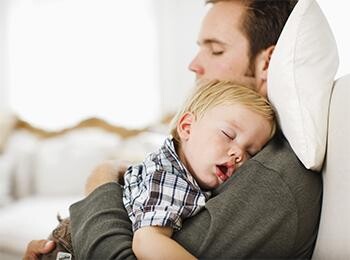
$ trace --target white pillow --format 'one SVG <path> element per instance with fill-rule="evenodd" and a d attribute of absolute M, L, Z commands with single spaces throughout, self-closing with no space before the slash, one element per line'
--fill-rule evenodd
<path fill-rule="evenodd" d="M 268 95 L 269 99 L 276 109 L 279 123 L 283 132 L 297 156 L 307 169 L 320 170 L 324 159 L 326 146 L 329 103 L 334 79 L 339 64 L 337 48 L 333 35 L 326 19 L 315 0 L 299 0 L 288 20 L 277 43 L 270 62 L 268 78 Z"/>

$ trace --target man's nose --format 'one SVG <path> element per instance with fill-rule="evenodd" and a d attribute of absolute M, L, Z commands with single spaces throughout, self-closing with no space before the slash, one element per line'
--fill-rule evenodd
<path fill-rule="evenodd" d="M 188 67 L 190 71 L 194 72 L 196 74 L 197 78 L 200 76 L 204 75 L 204 71 L 205 73 L 203 66 L 201 66 L 198 60 L 198 54 L 192 61 L 189 65 L 189 67 Z"/>

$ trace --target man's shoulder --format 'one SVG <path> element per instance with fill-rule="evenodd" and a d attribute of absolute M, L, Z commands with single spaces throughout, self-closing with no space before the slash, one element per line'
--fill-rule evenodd
<path fill-rule="evenodd" d="M 261 163 L 262 166 L 270 168 L 270 169 L 278 172 L 283 171 L 292 166 L 302 171 L 306 169 L 299 160 L 292 149 L 288 142 L 285 138 L 282 133 L 278 132 L 269 142 L 264 148 L 264 149 L 257 154 L 252 160 Z"/>
<path fill-rule="evenodd" d="M 283 203 L 289 204 L 290 208 L 294 208 L 297 218 L 296 217 L 297 224 L 295 232 L 296 232 L 294 251 L 302 255 L 302 251 L 308 248 L 308 251 L 312 252 L 313 244 L 316 238 L 322 199 L 322 173 L 306 169 L 297 157 L 289 144 L 282 134 L 278 134 L 271 141 L 257 156 L 253 158 L 251 163 L 255 166 L 256 173 L 249 172 L 256 178 L 261 172 L 262 183 L 265 179 L 271 185 L 268 189 L 276 191 L 281 197 L 281 202 L 284 206 L 288 206 Z"/>
<path fill-rule="evenodd" d="M 309 257 L 312 251 L 317 232 L 322 196 L 322 182 L 320 173 L 307 170 L 298 159 L 283 135 L 276 135 L 261 152 L 243 164 L 233 176 L 215 190 L 212 199 L 207 202 L 206 207 L 210 215 L 212 226 L 219 222 L 225 224 L 217 224 L 216 229 L 224 228 L 233 235 L 243 230 L 246 240 L 253 241 L 250 249 L 246 249 L 250 254 L 254 251 L 257 256 L 270 256 Z M 261 245 L 261 236 L 267 237 Z M 240 255 L 243 249 L 239 248 Z M 235 236 L 236 240 L 241 238 Z"/>
<path fill-rule="evenodd" d="M 285 138 L 282 133 L 278 132 L 265 147 L 264 149 L 253 158 L 251 163 L 256 164 L 255 168 L 256 167 L 260 167 L 261 171 L 269 172 L 274 174 L 276 178 L 280 178 L 289 186 L 297 187 L 299 184 L 304 183 L 307 185 L 310 183 L 319 187 L 320 187 L 321 173 L 306 169 L 305 167 L 298 158 Z"/>
<path fill-rule="evenodd" d="M 241 192 L 241 189 L 254 190 L 264 193 L 268 196 L 268 194 L 282 196 L 285 200 L 294 201 L 296 208 L 304 207 L 306 200 L 311 201 L 319 198 L 322 191 L 322 178 L 320 173 L 306 169 L 294 153 L 289 144 L 282 134 L 278 133 L 265 147 L 264 149 L 251 159 L 244 163 L 230 179 L 216 190 L 214 195 L 222 192 L 235 193 Z M 236 194 L 240 197 L 242 195 Z"/>

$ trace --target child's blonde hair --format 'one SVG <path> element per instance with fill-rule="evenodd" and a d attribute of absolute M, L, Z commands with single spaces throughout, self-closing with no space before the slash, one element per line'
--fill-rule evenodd
<path fill-rule="evenodd" d="M 177 131 L 178 122 L 182 115 L 188 112 L 192 112 L 197 120 L 201 118 L 206 111 L 218 105 L 225 104 L 229 105 L 238 104 L 242 105 L 251 110 L 261 115 L 271 123 L 271 129 L 270 138 L 274 135 L 276 128 L 275 112 L 267 99 L 252 89 L 248 87 L 232 81 L 226 81 L 213 80 L 209 81 L 199 81 L 192 94 L 186 101 L 182 109 L 176 114 L 171 123 L 170 133 L 177 142 L 180 143 L 180 138 Z"/>

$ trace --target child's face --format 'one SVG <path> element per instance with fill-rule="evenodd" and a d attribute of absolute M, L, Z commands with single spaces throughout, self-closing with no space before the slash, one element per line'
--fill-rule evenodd
<path fill-rule="evenodd" d="M 188 134 L 186 138 L 182 138 L 180 156 L 202 189 L 213 189 L 228 179 L 242 163 L 260 151 L 270 138 L 271 128 L 270 122 L 260 115 L 239 104 L 231 105 L 222 104 L 214 107 L 205 112 L 204 116 L 193 120 L 189 128 Z"/>

